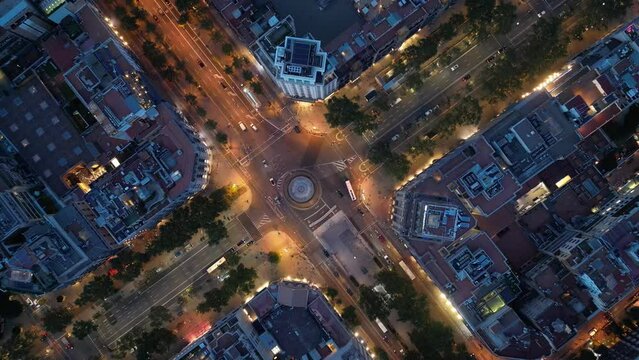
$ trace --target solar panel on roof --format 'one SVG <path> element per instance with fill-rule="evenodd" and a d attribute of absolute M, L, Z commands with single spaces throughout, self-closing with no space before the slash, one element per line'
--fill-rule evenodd
<path fill-rule="evenodd" d="M 310 65 L 310 55 L 311 47 L 309 44 L 301 43 L 294 43 L 293 46 L 292 59 L 291 59 L 293 63 L 303 65 Z"/>

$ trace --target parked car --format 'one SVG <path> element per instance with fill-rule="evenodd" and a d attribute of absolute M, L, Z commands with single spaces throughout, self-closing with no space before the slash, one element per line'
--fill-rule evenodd
<path fill-rule="evenodd" d="M 459 64 L 456 64 L 454 65 L 450 68 L 453 72 L 459 68 Z"/>

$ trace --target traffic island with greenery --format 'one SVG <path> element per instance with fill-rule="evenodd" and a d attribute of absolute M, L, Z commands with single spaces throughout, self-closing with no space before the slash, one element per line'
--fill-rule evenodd
<path fill-rule="evenodd" d="M 227 305 L 231 298 L 237 294 L 248 294 L 254 289 L 255 285 L 254 283 L 257 278 L 257 274 L 255 269 L 245 267 L 242 263 L 233 268 L 229 272 L 228 277 L 220 288 L 216 288 L 209 291 L 204 294 L 204 301 L 197 306 L 197 310 L 202 313 L 212 310 L 218 312 L 225 306 Z"/>
<path fill-rule="evenodd" d="M 275 252 L 276 251 L 272 251 L 268 253 L 267 256 L 269 263 L 273 264 L 275 265 L 279 263 L 281 259 L 279 253 Z"/>

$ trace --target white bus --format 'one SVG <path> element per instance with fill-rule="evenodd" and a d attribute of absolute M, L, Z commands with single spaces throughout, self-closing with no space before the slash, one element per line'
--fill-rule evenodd
<path fill-rule="evenodd" d="M 207 270 L 207 271 L 209 274 L 216 270 L 218 268 L 223 264 L 226 262 L 225 257 L 222 257 L 219 259 L 210 266 Z"/>
<path fill-rule="evenodd" d="M 352 201 L 356 201 L 357 199 L 354 191 L 352 186 L 350 182 L 350 180 L 346 180 L 345 182 L 347 190 Z"/>
<path fill-rule="evenodd" d="M 389 331 L 388 330 L 380 320 L 379 318 L 376 318 L 375 321 L 378 326 L 384 335 L 385 334 Z"/>
<path fill-rule="evenodd" d="M 412 281 L 413 280 L 417 277 L 414 274 L 404 262 L 405 261 L 400 261 L 399 264 L 400 266 Z"/>
<path fill-rule="evenodd" d="M 262 105 L 260 103 L 254 95 L 248 88 L 249 87 L 244 87 L 243 90 L 242 90 L 246 97 L 254 108 L 257 109 Z"/>

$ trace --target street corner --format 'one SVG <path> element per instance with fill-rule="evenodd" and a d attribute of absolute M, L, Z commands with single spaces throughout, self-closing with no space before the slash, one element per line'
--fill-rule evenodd
<path fill-rule="evenodd" d="M 313 135 L 319 136 L 323 136 L 330 132 L 331 128 L 326 121 L 324 115 L 327 111 L 324 103 L 295 102 L 292 107 L 297 115 L 300 125 L 305 131 Z"/>
<path fill-rule="evenodd" d="M 233 182 L 228 183 L 226 186 L 228 188 L 229 194 L 233 200 L 229 212 L 233 214 L 240 214 L 246 212 L 250 208 L 253 201 L 253 193 L 250 187 L 242 180 L 238 178 Z"/>

